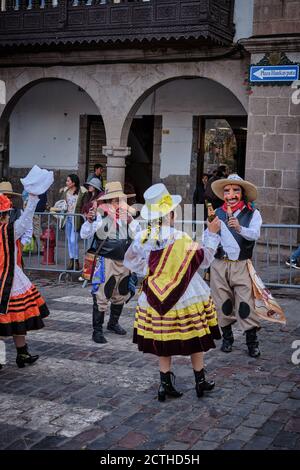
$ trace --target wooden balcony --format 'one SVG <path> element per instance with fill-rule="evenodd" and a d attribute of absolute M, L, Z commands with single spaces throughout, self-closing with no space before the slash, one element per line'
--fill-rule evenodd
<path fill-rule="evenodd" d="M 234 0 L 0 0 L 1 7 L 0 16 L 0 49 L 31 49 L 36 47 L 54 50 L 64 45 L 68 47 L 78 46 L 103 48 L 110 47 L 118 48 L 133 43 L 139 47 L 149 47 L 149 43 L 165 42 L 204 41 L 218 45 L 231 45 L 234 34 L 233 14 L 234 6 Z"/>

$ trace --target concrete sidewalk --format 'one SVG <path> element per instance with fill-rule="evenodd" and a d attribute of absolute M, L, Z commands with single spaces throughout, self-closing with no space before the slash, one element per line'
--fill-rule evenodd
<path fill-rule="evenodd" d="M 0 449 L 165 449 L 180 450 L 231 449 L 300 449 L 300 367 L 292 363 L 292 344 L 296 339 L 300 342 L 299 291 L 285 290 L 275 291 L 278 300 L 285 310 L 288 320 L 288 327 L 267 323 L 259 334 L 262 356 L 258 359 L 252 359 L 247 355 L 244 337 L 236 330 L 234 350 L 231 354 L 223 354 L 218 348 L 206 354 L 207 376 L 217 381 L 215 390 L 201 399 L 196 398 L 193 373 L 188 357 L 175 357 L 173 369 L 177 377 L 176 386 L 185 393 L 182 398 L 159 403 L 156 397 L 159 380 L 157 358 L 139 353 L 131 341 L 135 302 L 131 303 L 122 316 L 121 323 L 128 331 L 126 337 L 119 337 L 111 333 L 106 334 L 108 344 L 97 345 L 91 341 L 91 299 L 88 288 L 83 290 L 77 282 L 59 286 L 54 279 L 37 282 L 46 299 L 51 311 L 44 330 L 29 334 L 28 341 L 31 352 L 42 355 L 36 365 L 17 370 L 12 340 L 7 340 L 7 364 L 0 373 Z"/>

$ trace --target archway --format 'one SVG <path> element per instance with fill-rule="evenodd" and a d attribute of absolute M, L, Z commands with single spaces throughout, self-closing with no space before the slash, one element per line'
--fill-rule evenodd
<path fill-rule="evenodd" d="M 106 163 L 106 158 L 102 153 L 102 146 L 106 144 L 106 138 L 104 124 L 99 109 L 88 93 L 72 81 L 56 78 L 45 78 L 33 81 L 21 88 L 11 97 L 2 114 L 0 121 L 0 132 L 1 140 L 4 144 L 4 153 L 0 170 L 0 175 L 10 179 L 17 187 L 19 178 L 23 175 L 25 168 L 30 168 L 34 164 L 55 170 L 55 182 L 52 192 L 56 193 L 64 184 L 65 176 L 69 173 L 78 173 L 83 183 L 87 174 L 92 170 L 94 163 Z"/>
<path fill-rule="evenodd" d="M 131 153 L 126 162 L 126 180 L 135 186 L 136 193 L 140 196 L 149 184 L 161 181 L 165 182 L 171 191 L 181 194 L 186 202 L 191 202 L 196 183 L 200 180 L 204 169 L 204 155 L 202 145 L 205 138 L 205 128 L 203 124 L 205 119 L 215 119 L 221 126 L 221 119 L 225 122 L 232 135 L 232 145 L 226 144 L 226 152 L 222 151 L 225 160 L 232 159 L 232 171 L 238 171 L 243 175 L 245 164 L 245 130 L 247 126 L 247 114 L 244 107 L 235 95 L 227 88 L 221 84 L 208 78 L 190 77 L 176 77 L 159 83 L 147 90 L 134 104 L 128 114 L 122 130 L 121 143 L 132 147 Z M 149 177 L 149 166 L 150 162 L 152 170 L 151 179 Z M 215 165 L 224 163 L 216 159 Z M 143 180 L 141 177 L 144 173 L 148 177 Z M 152 151 L 149 141 L 152 137 Z M 243 145 L 237 141 L 243 139 Z M 215 169 L 212 164 L 211 170 Z"/>

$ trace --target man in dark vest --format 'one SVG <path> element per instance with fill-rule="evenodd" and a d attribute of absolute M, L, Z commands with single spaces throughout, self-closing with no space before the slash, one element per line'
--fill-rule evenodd
<path fill-rule="evenodd" d="M 107 343 L 103 330 L 104 317 L 110 305 L 110 314 L 107 326 L 108 330 L 118 335 L 125 335 L 126 331 L 119 325 L 119 319 L 125 303 L 131 296 L 130 284 L 132 280 L 132 273 L 123 265 L 124 256 L 136 232 L 140 230 L 138 221 L 133 219 L 134 209 L 129 207 L 125 201 L 136 194 L 124 194 L 121 183 L 117 182 L 106 183 L 105 192 L 98 200 L 99 205 L 96 212 L 92 208 L 87 216 L 87 221 L 81 226 L 81 238 L 85 239 L 94 237 L 89 253 L 99 252 L 99 268 L 96 268 L 99 284 L 92 290 L 93 300 L 93 341 L 97 343 Z"/>
<path fill-rule="evenodd" d="M 259 320 L 254 308 L 254 300 L 252 290 L 252 284 L 248 268 L 247 260 L 251 259 L 255 242 L 260 236 L 260 230 L 262 223 L 260 212 L 252 207 L 251 203 L 257 199 L 257 188 L 251 183 L 244 180 L 235 173 L 225 178 L 213 182 L 212 189 L 217 196 L 224 201 L 223 205 L 216 209 L 215 213 L 221 221 L 221 244 L 218 249 L 211 267 L 211 287 L 212 297 L 217 309 L 219 322 L 223 335 L 221 350 L 227 353 L 231 352 L 234 339 L 231 325 L 236 321 L 245 335 L 249 354 L 252 357 L 258 357 L 260 353 L 256 330 L 260 329 Z"/>

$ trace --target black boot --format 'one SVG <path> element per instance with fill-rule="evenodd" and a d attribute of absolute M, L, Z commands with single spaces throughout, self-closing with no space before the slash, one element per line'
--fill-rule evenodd
<path fill-rule="evenodd" d="M 257 337 L 257 328 L 255 327 L 250 330 L 246 330 L 246 342 L 248 349 L 249 355 L 252 357 L 256 358 L 260 356 L 259 343 Z"/>
<path fill-rule="evenodd" d="M 39 356 L 38 355 L 32 356 L 28 351 L 26 343 L 23 347 L 21 347 L 17 348 L 17 352 L 16 363 L 19 368 L 24 368 L 26 363 L 30 365 L 34 363 L 38 360 Z"/>
<path fill-rule="evenodd" d="M 231 325 L 229 325 L 225 327 L 221 327 L 223 338 L 222 344 L 221 346 L 221 350 L 226 353 L 232 352 L 232 345 L 234 341 L 234 338 L 232 330 Z"/>
<path fill-rule="evenodd" d="M 215 386 L 215 382 L 213 381 L 207 381 L 205 380 L 205 376 L 204 369 L 200 370 L 202 371 L 196 371 L 194 370 L 195 379 L 196 383 L 196 391 L 197 395 L 199 398 L 203 396 L 204 391 L 211 391 Z"/>
<path fill-rule="evenodd" d="M 119 319 L 122 312 L 123 307 L 123 303 L 122 305 L 111 304 L 111 306 L 110 317 L 107 325 L 107 329 L 119 335 L 125 335 L 127 331 L 123 329 L 119 324 Z"/>
<path fill-rule="evenodd" d="M 93 294 L 93 333 L 92 337 L 93 341 L 99 344 L 103 344 L 108 342 L 107 341 L 103 333 L 103 327 L 105 312 L 101 311 L 102 312 L 99 311 L 96 296 L 97 295 Z"/>
<path fill-rule="evenodd" d="M 182 397 L 183 393 L 176 390 L 173 385 L 172 380 L 172 378 L 175 386 L 175 375 L 171 372 L 170 371 L 165 373 L 161 372 L 160 371 L 160 376 L 161 382 L 158 391 L 158 400 L 161 401 L 165 401 L 166 396 L 171 396 L 169 397 L 177 398 Z"/>

